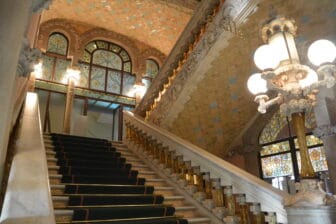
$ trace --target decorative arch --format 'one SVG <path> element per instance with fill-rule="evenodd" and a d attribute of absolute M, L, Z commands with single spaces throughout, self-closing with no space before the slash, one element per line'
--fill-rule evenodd
<path fill-rule="evenodd" d="M 93 40 L 87 44 L 78 63 L 81 70 L 81 75 L 80 86 L 101 91 L 122 95 L 133 96 L 132 90 L 136 79 L 132 72 L 132 61 L 130 56 L 126 50 L 120 46 L 112 42 L 101 40 Z"/>
<path fill-rule="evenodd" d="M 72 58 L 77 58 L 76 55 L 77 50 L 79 47 L 78 38 L 79 40 L 79 34 L 74 26 L 67 21 L 63 19 L 52 19 L 54 20 L 49 20 L 41 24 L 40 26 L 37 43 L 37 47 L 41 49 L 41 50 L 45 52 L 47 48 L 49 36 L 53 33 L 62 33 L 68 40 L 68 55 L 74 57 Z"/>
<path fill-rule="evenodd" d="M 140 52 L 138 48 L 135 44 L 134 41 L 126 36 L 119 34 L 115 32 L 106 30 L 101 28 L 96 28 L 89 30 L 82 34 L 81 37 L 79 47 L 77 50 L 79 51 L 79 55 L 81 55 L 83 50 L 87 44 L 94 40 L 103 40 L 105 41 L 114 43 L 120 46 L 126 50 L 130 56 L 130 57 L 132 61 L 132 69 L 134 73 L 138 74 L 139 68 L 139 54 Z"/>

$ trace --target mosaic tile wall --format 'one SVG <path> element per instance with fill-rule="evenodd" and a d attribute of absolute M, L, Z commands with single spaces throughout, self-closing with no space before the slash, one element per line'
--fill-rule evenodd
<path fill-rule="evenodd" d="M 265 0 L 260 3 L 259 8 L 248 20 L 243 26 L 239 28 L 240 34 L 232 38 L 227 48 L 220 53 L 218 59 L 212 63 L 212 68 L 207 72 L 206 77 L 197 87 L 186 104 L 184 109 L 179 115 L 172 125 L 172 131 L 176 134 L 205 149 L 219 156 L 225 156 L 228 148 L 232 142 L 241 132 L 250 119 L 256 114 L 257 105 L 253 101 L 253 97 L 247 90 L 246 83 L 249 76 L 257 70 L 253 62 L 253 54 L 257 47 L 261 45 L 262 41 L 259 35 L 262 24 L 272 16 L 277 15 L 284 15 L 296 20 L 298 27 L 298 34 L 296 41 L 302 63 L 310 65 L 307 60 L 306 54 L 308 46 L 315 40 L 322 38 L 326 38 L 331 40 L 336 44 L 336 1 L 332 0 L 306 1 L 308 0 Z"/>

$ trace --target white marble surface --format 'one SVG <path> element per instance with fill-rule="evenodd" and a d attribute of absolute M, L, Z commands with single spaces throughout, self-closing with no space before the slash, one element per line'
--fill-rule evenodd
<path fill-rule="evenodd" d="M 336 208 L 334 208 L 326 206 L 313 207 L 309 206 L 311 207 L 290 207 L 286 208 L 288 216 L 288 223 L 293 224 L 335 224 L 336 222 Z"/>
<path fill-rule="evenodd" d="M 22 119 L 15 147 L 15 153 L 9 177 L 2 213 L 0 219 L 0 223 L 17 224 L 54 224 L 55 222 L 48 177 L 48 171 L 44 146 L 42 130 L 41 126 L 37 94 L 33 93 L 27 93 L 26 101 L 23 112 Z"/>
<path fill-rule="evenodd" d="M 164 145 L 172 149 L 175 149 L 178 155 L 183 155 L 184 161 L 191 160 L 192 162 L 192 166 L 201 166 L 201 172 L 210 172 L 212 178 L 221 178 L 221 186 L 232 185 L 235 193 L 245 193 L 247 197 L 247 201 L 261 203 L 262 211 L 275 212 L 277 213 L 277 221 L 281 223 L 288 223 L 287 218 L 287 214 L 283 204 L 285 198 L 289 196 L 287 193 L 274 188 L 269 184 L 254 176 L 214 155 L 205 150 L 194 145 L 176 136 L 163 129 L 146 122 L 141 118 L 136 116 L 130 112 L 124 112 L 124 117 L 125 123 L 130 123 L 135 126 L 148 133 L 155 139 L 159 139 Z"/>

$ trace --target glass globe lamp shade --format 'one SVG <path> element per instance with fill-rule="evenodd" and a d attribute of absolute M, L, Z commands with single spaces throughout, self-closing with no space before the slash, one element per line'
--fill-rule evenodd
<path fill-rule="evenodd" d="M 251 75 L 248 80 L 247 82 L 247 86 L 250 92 L 255 95 L 260 93 L 264 93 L 267 92 L 267 84 L 266 80 L 262 79 L 260 73 L 256 73 L 252 75 Z"/>
<path fill-rule="evenodd" d="M 316 41 L 311 44 L 308 50 L 308 57 L 311 62 L 312 63 L 317 66 L 319 66 L 324 63 L 330 63 L 334 61 L 336 57 L 336 47 L 331 41 L 322 39 Z"/>
<path fill-rule="evenodd" d="M 275 56 L 275 51 L 273 51 L 273 48 L 269 45 L 266 44 L 261 46 L 255 51 L 254 56 L 254 61 L 256 66 L 261 70 L 269 69 L 273 69 L 277 67 L 279 63 L 279 61 L 276 55 Z"/>
<path fill-rule="evenodd" d="M 303 79 L 299 81 L 299 85 L 303 88 L 304 88 L 311 85 L 312 84 L 318 81 L 318 76 L 316 72 L 314 70 L 310 69 L 306 77 Z"/>

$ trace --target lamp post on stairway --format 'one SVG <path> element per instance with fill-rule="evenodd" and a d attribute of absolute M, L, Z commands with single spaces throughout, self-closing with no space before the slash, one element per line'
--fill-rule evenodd
<path fill-rule="evenodd" d="M 314 42 L 308 50 L 308 59 L 317 67 L 316 72 L 311 68 L 305 65 L 301 64 L 295 44 L 294 38 L 297 28 L 293 21 L 282 17 L 274 19 L 268 23 L 262 28 L 261 32 L 263 40 L 266 44 L 259 47 L 254 54 L 254 61 L 256 65 L 263 73 L 252 74 L 247 83 L 249 90 L 256 95 L 255 102 L 259 103 L 258 111 L 264 114 L 269 106 L 276 104 L 280 104 L 280 112 L 292 118 L 293 125 L 297 136 L 300 150 L 301 162 L 301 171 L 300 175 L 301 183 L 301 193 L 306 192 L 306 194 L 297 195 L 289 204 L 294 204 L 299 201 L 309 201 L 316 205 L 323 205 L 326 194 L 319 192 L 317 188 L 317 180 L 310 159 L 307 147 L 305 132 L 305 113 L 310 110 L 315 106 L 316 102 L 317 89 L 324 86 L 328 88 L 333 87 L 335 83 L 336 67 L 331 63 L 335 60 L 336 54 L 336 47 L 332 42 L 325 40 L 319 40 Z M 265 93 L 269 90 L 273 90 L 278 93 L 277 97 L 270 99 Z"/>
<path fill-rule="evenodd" d="M 71 117 L 73 105 L 74 96 L 75 96 L 74 90 L 76 82 L 80 79 L 79 78 L 80 70 L 74 67 L 72 68 L 67 69 L 65 76 L 65 78 L 67 81 L 68 86 L 67 90 L 66 99 L 65 110 L 64 114 L 63 131 L 64 134 L 70 134 L 71 124 Z"/>

